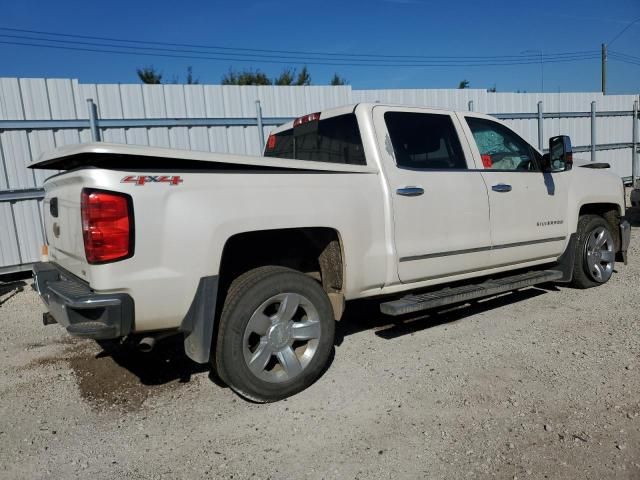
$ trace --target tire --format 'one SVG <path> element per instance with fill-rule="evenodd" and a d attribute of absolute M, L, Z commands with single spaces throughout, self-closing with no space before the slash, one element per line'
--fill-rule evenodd
<path fill-rule="evenodd" d="M 220 378 L 238 394 L 250 400 L 263 403 L 281 400 L 305 389 L 318 379 L 325 369 L 333 349 L 335 324 L 333 312 L 329 298 L 319 283 L 310 277 L 292 269 L 276 266 L 266 266 L 251 270 L 234 280 L 229 288 L 221 314 L 214 359 L 214 366 Z"/>
<path fill-rule="evenodd" d="M 575 257 L 573 275 L 571 286 L 583 289 L 601 285 L 607 282 L 611 278 L 615 265 L 615 257 L 616 251 L 615 238 L 611 231 L 610 225 L 604 218 L 597 215 L 584 215 L 579 218 L 575 248 Z"/>

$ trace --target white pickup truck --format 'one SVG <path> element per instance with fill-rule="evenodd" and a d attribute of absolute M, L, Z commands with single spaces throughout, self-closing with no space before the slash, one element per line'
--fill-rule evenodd
<path fill-rule="evenodd" d="M 46 180 L 44 207 L 49 260 L 34 266 L 35 286 L 49 308 L 43 322 L 61 324 L 73 335 L 97 339 L 129 338 L 148 346 L 156 337 L 182 332 L 187 356 L 199 363 L 211 362 L 219 377 L 241 395 L 256 401 L 275 401 L 305 389 L 321 375 L 334 345 L 334 322 L 341 317 L 346 301 L 366 297 L 379 297 L 383 314 L 400 315 L 492 295 L 545 282 L 565 282 L 583 289 L 608 282 L 616 260 L 625 260 L 630 234 L 621 179 L 603 169 L 573 167 L 569 137 L 551 137 L 549 153 L 544 156 L 507 126 L 487 115 L 378 104 L 358 104 L 303 116 L 272 131 L 262 157 L 256 157 L 99 143 L 62 148 L 42 157 L 30 167 L 63 170 Z"/>

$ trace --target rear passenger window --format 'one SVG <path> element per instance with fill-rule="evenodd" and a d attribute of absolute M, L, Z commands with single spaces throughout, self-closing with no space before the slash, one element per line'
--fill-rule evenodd
<path fill-rule="evenodd" d="M 457 170 L 467 169 L 466 161 L 453 123 L 450 116 L 445 114 L 432 114 L 408 112 L 387 112 L 384 117 L 394 151 L 397 167 L 412 169 Z"/>

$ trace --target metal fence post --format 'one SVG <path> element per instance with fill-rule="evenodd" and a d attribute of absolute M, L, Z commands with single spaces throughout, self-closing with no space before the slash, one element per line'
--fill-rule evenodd
<path fill-rule="evenodd" d="M 468 105 L 468 111 L 473 112 L 474 110 L 474 102 L 473 100 L 469 100 Z"/>
<path fill-rule="evenodd" d="M 96 106 L 91 98 L 87 98 L 87 102 L 90 126 L 92 141 L 97 142 L 101 141 L 100 136 L 100 132 L 98 126 L 98 117 L 97 110 Z"/>
<path fill-rule="evenodd" d="M 260 144 L 260 148 L 261 152 L 264 150 L 265 144 L 262 113 L 261 106 L 259 99 L 255 101 L 256 107 L 256 115 L 259 140 Z"/>
<path fill-rule="evenodd" d="M 544 122 L 543 113 L 543 102 L 539 100 L 537 104 L 538 122 L 538 146 L 540 151 L 544 151 L 544 137 L 543 120 Z"/>
<path fill-rule="evenodd" d="M 637 166 L 637 162 L 638 158 L 637 151 L 639 146 L 638 143 L 638 118 L 639 102 L 636 100 L 633 107 L 633 116 L 632 139 L 632 188 L 636 188 Z"/>
<path fill-rule="evenodd" d="M 590 117 L 591 121 L 591 151 L 590 149 L 591 155 L 590 159 L 592 163 L 596 161 L 596 144 L 597 146 L 596 137 L 596 101 L 591 101 L 591 113 Z"/>

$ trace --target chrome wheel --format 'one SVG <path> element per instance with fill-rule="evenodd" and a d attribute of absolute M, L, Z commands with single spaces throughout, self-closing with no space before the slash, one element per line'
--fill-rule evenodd
<path fill-rule="evenodd" d="M 295 293 L 282 293 L 273 296 L 261 304 L 250 317 L 243 335 L 243 354 L 245 362 L 251 372 L 262 380 L 276 383 L 290 380 L 300 375 L 309 364 L 317 352 L 321 334 L 321 324 L 317 309 L 305 296 Z"/>
<path fill-rule="evenodd" d="M 587 269 L 592 279 L 599 283 L 603 283 L 609 280 L 613 272 L 615 261 L 615 246 L 613 238 L 607 228 L 600 226 L 590 232 L 586 242 L 585 260 Z"/>

